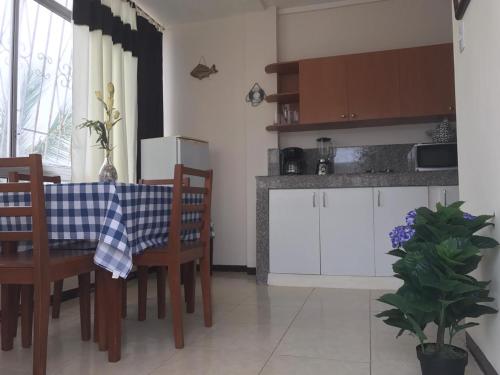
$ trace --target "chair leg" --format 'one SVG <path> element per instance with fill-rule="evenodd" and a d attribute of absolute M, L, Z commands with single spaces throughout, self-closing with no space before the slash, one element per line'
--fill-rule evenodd
<path fill-rule="evenodd" d="M 13 349 L 14 331 L 12 325 L 17 323 L 17 314 L 18 302 L 16 302 L 16 294 L 15 289 L 12 285 L 2 284 L 1 289 L 1 309 L 2 313 L 1 336 L 1 347 L 3 351 L 9 351 Z"/>
<path fill-rule="evenodd" d="M 172 309 L 173 328 L 175 344 L 175 347 L 179 349 L 184 347 L 184 336 L 183 332 L 182 311 L 182 301 L 180 279 L 180 264 L 169 267 L 168 272 L 168 280 L 170 292 Z"/>
<path fill-rule="evenodd" d="M 147 298 L 148 276 L 148 267 L 143 266 L 139 266 L 137 270 L 138 280 L 138 321 L 142 321 L 146 320 L 147 302 Z"/>
<path fill-rule="evenodd" d="M 193 261 L 183 265 L 184 271 L 184 290 L 186 305 L 186 313 L 194 313 L 195 309 L 195 297 L 196 275 L 196 271 L 195 266 L 197 262 Z"/>
<path fill-rule="evenodd" d="M 58 319 L 60 315 L 60 310 L 62 297 L 63 285 L 63 280 L 59 280 L 54 282 L 53 290 L 52 309 L 52 318 L 54 319 Z"/>
<path fill-rule="evenodd" d="M 158 315 L 158 319 L 165 319 L 166 315 L 166 267 L 161 266 L 157 268 L 157 301 Z"/>
<path fill-rule="evenodd" d="M 13 291 L 13 302 L 15 305 L 13 313 L 13 318 L 15 321 L 12 325 L 12 330 L 13 328 L 12 335 L 13 337 L 17 337 L 18 325 L 18 318 L 21 307 L 20 303 L 21 289 L 21 285 L 12 285 Z"/>
<path fill-rule="evenodd" d="M 95 273 L 94 294 L 94 314 L 93 335 L 93 342 L 97 343 L 99 341 L 98 338 L 99 327 L 98 302 L 98 281 L 97 270 Z"/>
<path fill-rule="evenodd" d="M 209 254 L 206 250 L 204 256 L 200 260 L 200 273 L 202 293 L 203 305 L 204 322 L 206 327 L 212 327 L 212 310 L 211 291 L 210 258 Z"/>
<path fill-rule="evenodd" d="M 86 341 L 90 340 L 91 336 L 91 317 L 90 294 L 90 273 L 86 273 L 78 275 L 79 287 L 80 318 L 81 326 L 81 335 L 82 341 Z"/>
<path fill-rule="evenodd" d="M 34 290 L 33 285 L 22 285 L 21 288 L 21 339 L 23 348 L 27 348 L 31 347 L 32 343 L 33 317 L 33 302 Z"/>
<path fill-rule="evenodd" d="M 34 289 L 34 340 L 33 347 L 34 345 L 33 354 L 33 375 L 46 375 L 47 353 L 47 343 L 49 319 L 50 299 L 50 283 L 48 282 L 40 282 L 39 284 L 35 284 Z"/>
<path fill-rule="evenodd" d="M 122 281 L 122 296 L 121 315 L 122 319 L 125 319 L 127 316 L 127 281 L 128 280 L 124 279 Z"/>

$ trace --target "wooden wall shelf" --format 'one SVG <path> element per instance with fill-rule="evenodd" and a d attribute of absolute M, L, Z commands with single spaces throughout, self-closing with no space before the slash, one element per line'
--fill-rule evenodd
<path fill-rule="evenodd" d="M 266 131 L 285 132 L 298 132 L 322 130 L 345 129 L 353 128 L 374 127 L 386 126 L 405 125 L 430 123 L 435 122 L 439 122 L 446 118 L 454 122 L 456 118 L 456 115 L 444 114 L 442 115 L 425 116 L 417 117 L 397 118 L 366 120 L 354 120 L 341 122 L 321 123 L 312 123 L 308 124 L 302 123 L 286 125 L 271 125 L 266 127 Z"/>
<path fill-rule="evenodd" d="M 328 129 L 341 129 L 439 122 L 445 117 L 454 118 L 455 110 L 453 44 L 442 44 L 402 49 L 283 62 L 267 65 L 264 70 L 268 73 L 277 73 L 277 94 L 269 95 L 265 100 L 270 103 L 277 103 L 277 112 L 281 114 L 287 111 L 297 112 L 300 123 L 291 125 L 272 125 L 267 127 L 267 131 L 294 132 Z"/>
<path fill-rule="evenodd" d="M 265 100 L 269 103 L 281 103 L 279 104 L 295 103 L 299 102 L 299 93 L 297 92 L 284 92 L 286 93 L 282 93 L 274 94 L 266 96 Z"/>
<path fill-rule="evenodd" d="M 299 62 L 297 61 L 290 61 L 292 62 L 274 63 L 266 66 L 265 68 L 265 72 L 268 73 L 289 74 L 298 74 L 299 70 Z"/>

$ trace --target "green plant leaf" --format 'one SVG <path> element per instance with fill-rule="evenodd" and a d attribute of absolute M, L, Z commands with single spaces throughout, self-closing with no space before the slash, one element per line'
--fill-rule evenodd
<path fill-rule="evenodd" d="M 496 247 L 500 244 L 494 239 L 489 237 L 474 235 L 476 236 L 472 236 L 471 241 L 474 245 L 481 249 L 491 249 Z"/>
<path fill-rule="evenodd" d="M 394 250 L 390 250 L 387 254 L 397 257 L 402 258 L 404 258 L 407 253 L 404 251 L 400 249 L 392 249 Z"/>

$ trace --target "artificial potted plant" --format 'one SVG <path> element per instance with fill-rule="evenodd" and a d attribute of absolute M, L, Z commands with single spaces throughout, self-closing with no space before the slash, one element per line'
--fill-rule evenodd
<path fill-rule="evenodd" d="M 398 337 L 406 331 L 415 335 L 421 343 L 417 347 L 417 355 L 420 362 L 423 375 L 463 375 L 468 361 L 468 352 L 451 344 L 453 339 L 459 331 L 478 325 L 476 322 L 465 322 L 465 318 L 476 318 L 482 315 L 497 313 L 495 309 L 482 303 L 493 301 L 487 288 L 489 282 L 479 281 L 469 275 L 478 265 L 481 259 L 480 250 L 494 248 L 499 244 L 493 238 L 477 235 L 478 231 L 493 224 L 489 221 L 492 217 L 487 215 L 475 216 L 465 213 L 460 208 L 463 202 L 458 202 L 446 207 L 438 204 L 435 212 L 423 207 L 409 213 L 406 218 L 406 225 L 395 228 L 390 235 L 394 249 L 388 253 L 399 258 L 393 265 L 395 276 L 403 281 L 403 285 L 397 292 L 383 295 L 378 301 L 391 305 L 392 309 L 379 313 L 377 317 L 382 318 L 386 324 L 399 328 Z M 437 324 L 436 342 L 427 342 L 428 338 L 424 330 L 429 323 Z"/>

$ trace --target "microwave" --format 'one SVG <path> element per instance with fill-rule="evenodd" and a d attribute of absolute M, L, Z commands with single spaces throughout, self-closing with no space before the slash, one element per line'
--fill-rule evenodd
<path fill-rule="evenodd" d="M 418 144 L 414 145 L 408 155 L 409 164 L 410 170 L 421 171 L 452 170 L 458 168 L 458 162 L 457 143 L 433 143 L 431 144 Z"/>

